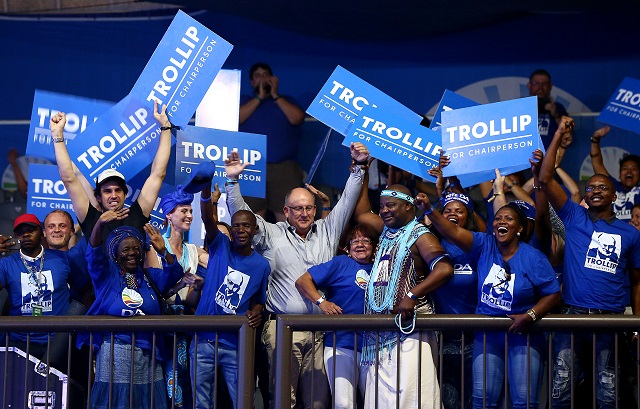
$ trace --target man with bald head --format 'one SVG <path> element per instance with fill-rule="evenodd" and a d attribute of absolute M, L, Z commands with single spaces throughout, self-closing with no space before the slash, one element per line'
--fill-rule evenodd
<path fill-rule="evenodd" d="M 300 295 L 295 285 L 296 280 L 311 267 L 329 260 L 335 256 L 340 237 L 354 209 L 363 182 L 363 173 L 361 166 L 367 164 L 368 150 L 360 143 L 352 143 L 350 147 L 351 155 L 355 163 L 340 199 L 326 219 L 315 220 L 316 211 L 315 198 L 307 189 L 296 188 L 286 195 L 283 210 L 286 221 L 272 224 L 257 216 L 259 230 L 253 240 L 253 246 L 270 262 L 271 270 L 267 291 L 266 308 L 268 315 L 262 336 L 262 341 L 268 356 L 271 397 L 269 407 L 274 408 L 275 372 L 273 356 L 276 339 L 276 327 L 274 319 L 277 314 L 301 314 L 320 313 L 318 306 Z M 292 407 L 296 406 L 296 397 L 300 397 L 305 408 L 326 408 L 329 400 L 329 390 L 323 362 L 323 342 L 321 333 L 317 333 L 314 340 L 312 332 L 295 331 L 293 335 L 291 394 Z M 241 209 L 250 210 L 241 196 L 238 178 L 248 163 L 240 163 L 238 152 L 232 152 L 225 162 L 227 203 L 231 215 Z"/>
<path fill-rule="evenodd" d="M 585 199 L 588 209 L 581 207 L 570 200 L 564 190 L 554 178 L 555 155 L 563 135 L 574 128 L 574 120 L 564 116 L 541 164 L 539 178 L 542 189 L 566 228 L 565 259 L 562 281 L 562 314 L 621 314 L 625 312 L 624 291 L 625 275 L 628 271 L 631 288 L 631 304 L 634 315 L 640 315 L 640 232 L 627 223 L 618 219 L 611 205 L 616 201 L 616 188 L 608 175 L 594 174 L 587 182 L 585 189 Z M 567 408 L 571 405 L 572 385 L 576 384 L 582 370 L 579 357 L 583 353 L 591 354 L 592 337 L 591 333 L 576 333 L 573 338 L 570 333 L 557 332 L 554 337 L 554 352 L 555 358 L 552 397 L 552 408 Z M 596 397 L 599 408 L 617 408 L 617 369 L 613 358 L 615 343 L 614 333 L 600 332 L 595 335 Z"/>
<path fill-rule="evenodd" d="M 381 192 L 379 216 L 371 212 L 367 195 L 361 195 L 355 214 L 357 221 L 374 227 L 381 235 L 365 297 L 365 314 L 397 314 L 397 323 L 404 335 L 394 331 L 365 333 L 361 364 L 368 366 L 364 407 L 440 408 L 440 400 L 436 369 L 432 354 L 436 352 L 435 336 L 432 332 L 412 333 L 416 314 L 434 314 L 433 304 L 429 294 L 453 277 L 453 267 L 449 258 L 434 235 L 422 224 L 416 220 L 416 210 L 411 192 L 404 185 L 391 185 Z M 402 363 L 398 371 L 398 362 Z"/>

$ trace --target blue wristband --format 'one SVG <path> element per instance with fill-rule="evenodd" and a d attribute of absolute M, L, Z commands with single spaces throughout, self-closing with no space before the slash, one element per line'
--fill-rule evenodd
<path fill-rule="evenodd" d="M 433 210 L 433 207 L 423 213 L 424 216 L 428 216 L 428 215 L 432 214 Z"/>

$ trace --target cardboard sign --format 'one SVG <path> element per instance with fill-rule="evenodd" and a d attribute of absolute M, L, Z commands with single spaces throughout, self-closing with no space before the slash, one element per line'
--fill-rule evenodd
<path fill-rule="evenodd" d="M 364 107 L 380 108 L 408 121 L 419 124 L 422 117 L 340 66 L 338 66 L 331 75 L 312 102 L 306 112 L 341 134 L 346 136 L 352 125 L 356 123 Z"/>
<path fill-rule="evenodd" d="M 186 184 L 190 178 L 193 166 L 203 162 L 215 162 L 218 170 L 213 176 L 212 183 L 218 183 L 222 190 L 227 175 L 224 170 L 224 160 L 230 152 L 237 150 L 243 163 L 250 162 L 251 166 L 247 167 L 240 176 L 240 180 L 243 195 L 254 197 L 264 198 L 266 194 L 266 136 L 257 134 L 219 130 L 189 126 L 177 132 L 177 137 L 175 179 L 175 184 Z"/>
<path fill-rule="evenodd" d="M 495 174 L 493 169 L 498 168 L 505 174 L 512 173 L 515 168 L 523 169 L 529 166 L 529 159 L 536 148 L 542 148 L 537 126 L 537 97 L 519 99 L 442 112 L 442 144 L 452 163 L 443 170 L 443 176 L 461 176 L 484 171 L 489 171 L 484 175 Z"/>
<path fill-rule="evenodd" d="M 94 181 L 98 174 L 109 167 L 117 170 L 127 178 L 133 177 L 152 162 L 158 148 L 161 132 L 159 123 L 154 119 L 153 110 L 137 99 L 129 95 L 108 111 L 83 133 L 83 137 L 69 141 L 67 147 L 70 157 L 90 183 Z"/>
<path fill-rule="evenodd" d="M 441 126 L 441 118 L 442 112 L 479 105 L 478 103 L 470 99 L 464 97 L 450 90 L 446 89 L 435 112 L 433 119 L 429 128 L 435 131 L 439 131 Z"/>
<path fill-rule="evenodd" d="M 57 166 L 53 165 L 39 164 L 29 164 L 28 181 L 27 204 L 27 213 L 31 213 L 37 216 L 39 220 L 44 221 L 47 214 L 53 210 L 58 209 L 64 210 L 70 213 L 75 220 L 75 216 L 74 209 L 65 187 L 60 178 Z"/>
<path fill-rule="evenodd" d="M 40 90 L 35 90 L 29 132 L 27 141 L 26 154 L 30 156 L 43 158 L 55 162 L 55 158 L 49 123 L 51 117 L 59 112 L 65 112 L 67 122 L 64 129 L 64 136 L 67 141 L 73 140 L 76 136 L 82 132 L 100 116 L 109 110 L 115 103 L 111 102 Z"/>
<path fill-rule="evenodd" d="M 636 133 L 640 133 L 640 80 L 628 77 L 627 76 L 613 94 L 609 101 L 603 109 L 597 119 L 598 121 L 620 128 Z"/>
<path fill-rule="evenodd" d="M 233 48 L 231 44 L 182 11 L 178 12 L 130 93 L 152 108 L 154 99 L 162 105 L 167 105 L 167 113 L 173 125 L 186 126 Z"/>
<path fill-rule="evenodd" d="M 434 182 L 435 178 L 427 173 L 430 168 L 437 167 L 441 148 L 440 144 L 441 138 L 440 133 L 431 130 L 416 123 L 394 115 L 390 112 L 365 106 L 354 127 L 345 138 L 343 144 L 348 147 L 351 142 L 361 142 L 369 149 L 371 156 L 398 167 L 411 173 Z"/>

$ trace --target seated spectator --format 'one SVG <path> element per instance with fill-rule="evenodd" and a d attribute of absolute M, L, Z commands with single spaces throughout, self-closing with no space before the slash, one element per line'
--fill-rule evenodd
<path fill-rule="evenodd" d="M 340 255 L 327 262 L 314 266 L 296 280 L 296 286 L 301 295 L 317 305 L 326 314 L 363 314 L 365 293 L 372 265 L 373 251 L 376 247 L 379 237 L 372 228 L 366 225 L 357 225 L 351 231 L 348 238 L 348 255 Z M 364 393 L 366 375 L 364 366 L 359 366 L 359 370 L 354 372 L 354 367 L 359 365 L 363 338 L 361 333 L 358 334 L 357 350 L 354 355 L 354 333 L 347 331 L 337 331 L 335 335 L 335 355 L 334 351 L 334 333 L 325 333 L 324 344 L 324 360 L 327 376 L 333 397 L 335 408 L 356 408 L 356 396 L 354 396 L 354 385 L 358 385 L 362 398 Z M 326 290 L 322 296 L 318 291 L 318 287 Z"/>

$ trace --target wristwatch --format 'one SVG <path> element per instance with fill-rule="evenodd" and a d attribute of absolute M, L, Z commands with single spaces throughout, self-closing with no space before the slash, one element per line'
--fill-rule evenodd
<path fill-rule="evenodd" d="M 325 295 L 323 295 L 317 300 L 316 300 L 315 304 L 319 306 L 320 304 L 326 300 L 326 299 Z"/>
<path fill-rule="evenodd" d="M 529 309 L 526 313 L 532 318 L 533 322 L 536 322 L 538 319 L 537 315 L 534 309 L 532 308 L 533 309 Z"/>

